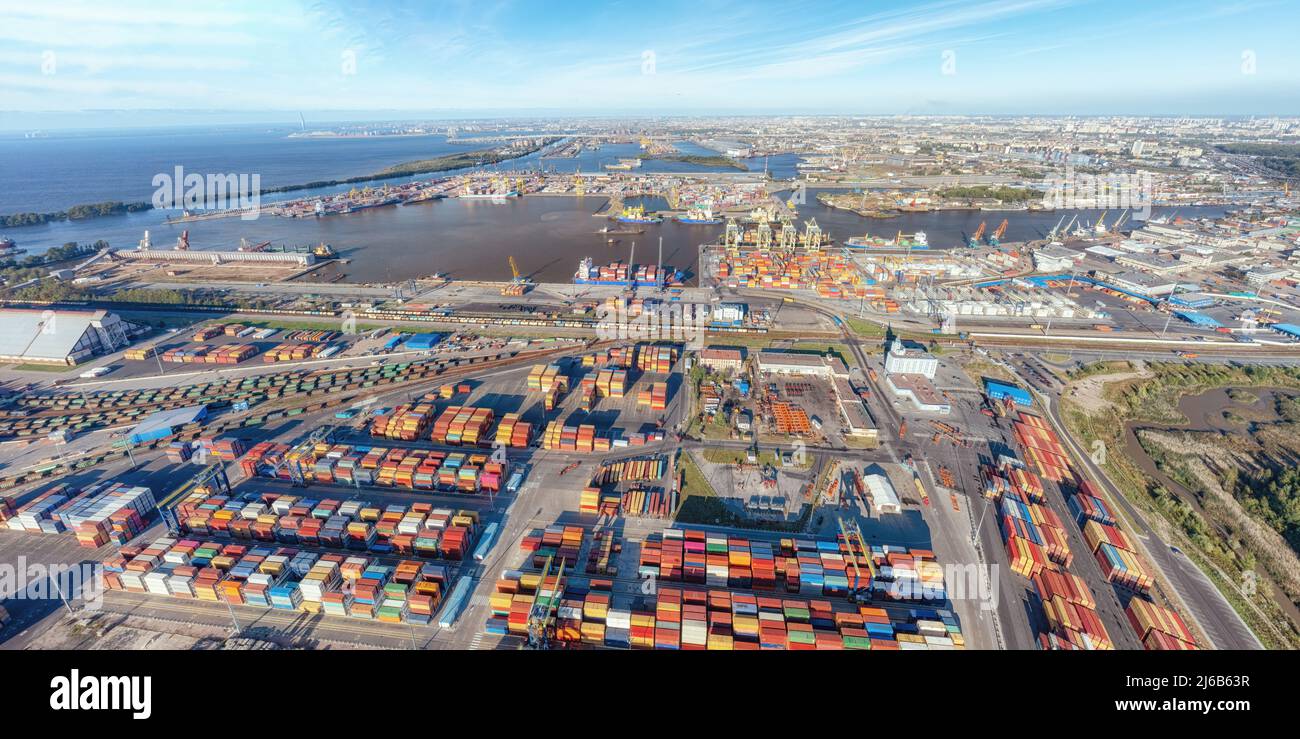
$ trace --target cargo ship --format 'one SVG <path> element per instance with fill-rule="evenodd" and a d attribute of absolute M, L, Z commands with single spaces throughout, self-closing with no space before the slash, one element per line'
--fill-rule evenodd
<path fill-rule="evenodd" d="M 687 210 L 686 214 L 676 217 L 676 220 L 681 223 L 691 225 L 715 225 L 723 223 L 721 219 L 714 217 L 711 208 L 700 206 L 694 206 Z"/>
<path fill-rule="evenodd" d="M 616 216 L 615 220 L 621 223 L 638 223 L 655 224 L 663 222 L 661 217 L 652 214 L 647 216 L 644 206 L 633 206 L 624 208 L 620 215 Z"/>
<path fill-rule="evenodd" d="M 462 199 L 498 199 L 519 197 L 519 192 L 515 189 L 502 192 L 464 192 L 457 196 Z"/>
<path fill-rule="evenodd" d="M 642 167 L 642 160 L 639 158 L 626 158 L 620 160 L 616 163 L 603 165 L 605 169 L 615 171 L 629 171 L 632 169 Z"/>
<path fill-rule="evenodd" d="M 852 237 L 844 241 L 844 246 L 851 249 L 929 249 L 928 240 L 926 232 L 917 232 L 910 237 L 906 237 L 901 232 L 891 241 L 877 236 L 865 235 L 858 237 Z"/>
<path fill-rule="evenodd" d="M 26 253 L 25 249 L 18 248 L 13 240 L 8 238 L 0 238 L 0 257 L 8 257 Z"/>
<path fill-rule="evenodd" d="M 659 267 L 655 265 L 635 265 L 617 261 L 604 266 L 597 267 L 591 258 L 587 257 L 580 261 L 573 282 L 579 285 L 599 285 L 633 287 L 663 287 L 667 285 L 680 285 L 684 276 L 680 271 L 667 266 Z"/>
<path fill-rule="evenodd" d="M 466 183 L 457 196 L 463 199 L 495 199 L 519 197 L 520 193 L 518 189 L 511 189 L 508 183 L 500 180 L 494 180 L 491 184 L 477 183 Z"/>

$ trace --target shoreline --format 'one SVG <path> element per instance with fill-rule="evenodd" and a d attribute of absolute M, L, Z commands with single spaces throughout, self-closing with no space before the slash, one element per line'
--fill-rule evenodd
<path fill-rule="evenodd" d="M 377 173 L 341 179 L 321 180 L 263 189 L 260 194 L 280 194 L 312 189 L 376 182 L 404 177 L 455 171 L 480 166 L 489 166 L 529 156 L 555 143 L 549 140 L 540 146 L 532 147 L 513 156 L 490 159 L 497 149 L 485 149 L 445 155 L 426 160 L 416 160 L 399 164 Z M 0 228 L 19 229 L 71 221 L 83 221 L 138 212 L 147 212 L 155 209 L 152 203 L 143 201 L 133 202 L 112 200 L 99 203 L 77 204 L 61 210 L 42 213 L 32 211 L 0 215 Z M 474 154 L 483 154 L 483 161 L 477 164 L 447 166 L 460 159 Z M 111 207 L 110 212 L 95 212 L 79 217 L 71 215 L 74 210 Z M 31 216 L 41 219 L 36 221 L 14 224 L 6 223 L 7 219 Z M 427 168 L 414 167 L 409 170 L 398 170 L 403 167 L 423 162 L 436 163 Z"/>

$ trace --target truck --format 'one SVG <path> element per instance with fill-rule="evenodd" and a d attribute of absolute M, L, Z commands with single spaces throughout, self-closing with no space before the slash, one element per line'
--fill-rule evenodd
<path fill-rule="evenodd" d="M 517 470 L 513 472 L 506 485 L 507 492 L 512 493 L 517 493 L 522 485 L 524 478 L 524 470 Z"/>

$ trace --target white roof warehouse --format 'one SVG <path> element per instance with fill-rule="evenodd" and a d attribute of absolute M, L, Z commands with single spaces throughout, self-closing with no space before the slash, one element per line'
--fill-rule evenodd
<path fill-rule="evenodd" d="M 70 310 L 4 309 L 0 312 L 0 362 L 66 365 L 74 365 L 94 355 L 111 352 L 128 345 L 127 324 L 116 315 L 103 310 L 74 311 Z"/>

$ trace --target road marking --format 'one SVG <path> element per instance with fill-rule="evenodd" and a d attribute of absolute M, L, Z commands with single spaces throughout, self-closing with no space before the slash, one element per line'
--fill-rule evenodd
<path fill-rule="evenodd" d="M 468 650 L 478 650 L 481 646 L 485 633 L 483 632 L 477 632 L 468 647 Z"/>

